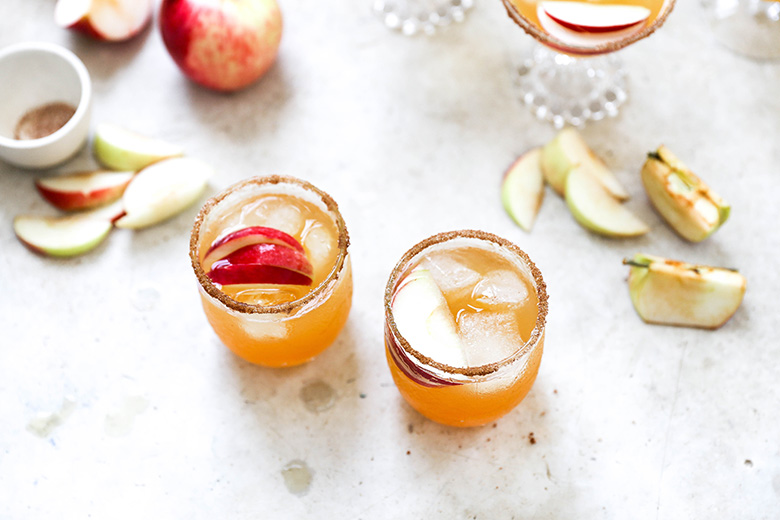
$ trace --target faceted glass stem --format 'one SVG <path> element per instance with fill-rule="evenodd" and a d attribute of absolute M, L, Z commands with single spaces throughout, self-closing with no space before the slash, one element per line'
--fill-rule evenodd
<path fill-rule="evenodd" d="M 619 106 L 627 99 L 625 72 L 619 60 L 613 54 L 591 57 L 573 57 L 536 44 L 530 54 L 518 67 L 518 82 L 523 103 L 530 108 L 538 118 L 552 122 L 556 128 L 561 128 L 566 124 L 580 126 L 589 120 L 599 120 L 617 115 Z"/>
<path fill-rule="evenodd" d="M 760 60 L 780 59 L 780 1 L 756 0 L 716 0 L 715 5 L 715 14 L 713 22 L 714 34 L 718 41 L 733 51 L 749 58 Z"/>
<path fill-rule="evenodd" d="M 422 32 L 429 35 L 435 33 L 437 28 L 449 25 L 454 22 L 460 22 L 465 18 L 465 13 L 473 4 L 473 0 L 374 0 L 373 9 L 387 27 L 397 30 L 406 35 L 413 35 Z"/>

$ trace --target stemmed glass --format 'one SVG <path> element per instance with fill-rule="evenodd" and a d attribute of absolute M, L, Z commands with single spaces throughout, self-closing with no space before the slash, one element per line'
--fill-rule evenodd
<path fill-rule="evenodd" d="M 387 27 L 401 31 L 404 35 L 412 35 L 422 32 L 429 35 L 435 33 L 437 28 L 449 25 L 454 22 L 460 22 L 464 19 L 466 11 L 473 6 L 473 0 L 374 0 L 373 9 Z"/>
<path fill-rule="evenodd" d="M 673 7 L 676 0 L 590 0 L 568 1 L 502 0 L 511 19 L 539 42 L 518 68 L 518 81 L 524 103 L 533 110 L 538 118 L 551 121 L 557 129 L 567 124 L 579 126 L 590 120 L 598 120 L 617 114 L 619 106 L 627 99 L 626 74 L 620 62 L 612 53 L 650 35 L 663 24 Z M 639 12 L 644 18 L 632 19 Z"/>
<path fill-rule="evenodd" d="M 717 0 L 714 4 L 715 15 L 713 22 L 713 28 L 716 38 L 724 45 L 737 53 L 753 59 L 764 60 L 780 58 L 780 1 L 756 0 Z"/>

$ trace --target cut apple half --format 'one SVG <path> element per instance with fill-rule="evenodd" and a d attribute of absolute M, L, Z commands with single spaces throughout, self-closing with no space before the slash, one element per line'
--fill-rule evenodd
<path fill-rule="evenodd" d="M 35 183 L 40 194 L 50 203 L 61 210 L 70 211 L 90 209 L 112 202 L 120 198 L 135 172 L 118 172 L 99 170 L 38 179 Z"/>
<path fill-rule="evenodd" d="M 548 184 L 561 196 L 565 196 L 566 179 L 569 172 L 575 168 L 586 169 L 602 184 L 613 197 L 622 200 L 627 200 L 629 195 L 602 159 L 595 154 L 575 128 L 567 127 L 562 130 L 549 142 L 542 148 L 541 166 L 544 177 Z"/>
<path fill-rule="evenodd" d="M 527 231 L 531 230 L 542 203 L 544 194 L 544 181 L 541 169 L 541 148 L 535 148 L 524 154 L 515 161 L 506 172 L 503 180 L 501 192 L 502 203 L 506 211 L 521 228 Z"/>
<path fill-rule="evenodd" d="M 628 284 L 632 302 L 639 316 L 648 323 L 652 323 L 713 329 L 718 328 L 728 321 L 741 305 L 746 289 L 746 279 L 736 270 L 688 263 L 644 254 L 637 254 L 633 258 L 624 260 L 624 264 L 630 266 Z"/>
<path fill-rule="evenodd" d="M 268 243 L 257 243 L 237 250 L 225 257 L 214 262 L 207 274 L 212 281 L 221 285 L 252 284 L 278 284 L 311 285 L 312 281 L 313 267 L 303 252 L 286 244 Z"/>
<path fill-rule="evenodd" d="M 93 151 L 97 160 L 106 167 L 114 170 L 137 171 L 164 159 L 182 156 L 184 151 L 181 147 L 159 139 L 148 137 L 122 127 L 108 123 L 104 123 L 97 126 L 93 142 Z"/>
<path fill-rule="evenodd" d="M 216 261 L 229 256 L 234 252 L 249 246 L 260 244 L 274 244 L 292 248 L 304 254 L 304 248 L 294 237 L 282 231 L 272 228 L 260 226 L 251 226 L 231 232 L 215 241 L 207 251 L 201 263 L 204 271 L 208 272 Z"/>
<path fill-rule="evenodd" d="M 454 367 L 467 367 L 463 343 L 457 332 L 456 322 L 442 293 L 428 269 L 416 268 L 409 273 L 401 283 L 393 296 L 392 307 L 393 316 L 397 329 L 413 349 L 436 362 Z"/>
<path fill-rule="evenodd" d="M 692 242 L 699 242 L 710 236 L 715 231 L 728 219 L 731 207 L 665 147 L 661 146 L 657 151 L 649 154 L 641 172 L 641 178 L 649 199 L 658 212 L 679 235 Z"/>
<path fill-rule="evenodd" d="M 562 1 L 547 1 L 541 3 L 541 7 L 551 19 L 570 30 L 581 32 L 596 33 L 601 33 L 619 31 L 638 25 L 646 21 L 652 12 L 646 7 L 615 4 L 593 4 L 584 2 Z"/>
<path fill-rule="evenodd" d="M 68 257 L 83 254 L 97 247 L 107 236 L 113 227 L 110 219 L 100 215 L 89 213 L 82 213 L 77 215 L 61 217 L 17 216 L 13 223 L 14 232 L 20 241 L 31 250 L 39 254 L 60 257 Z"/>
<path fill-rule="evenodd" d="M 154 4 L 153 0 L 58 0 L 55 9 L 55 21 L 59 26 L 77 31 L 99 40 L 116 41 L 123 41 L 131 38 L 139 33 L 148 25 L 151 20 Z"/>
<path fill-rule="evenodd" d="M 567 176 L 565 195 L 566 203 L 575 219 L 586 228 L 597 233 L 611 237 L 633 237 L 643 235 L 649 231 L 648 226 L 627 209 L 621 202 L 613 197 L 610 193 L 587 169 L 575 168 Z"/>
<path fill-rule="evenodd" d="M 161 222 L 181 212 L 198 200 L 206 188 L 208 179 L 213 175 L 213 169 L 207 164 L 194 158 L 171 158 L 152 164 L 134 176 L 125 191 L 122 199 L 126 214 L 115 222 L 116 227 L 134 229 L 148 227 Z"/>

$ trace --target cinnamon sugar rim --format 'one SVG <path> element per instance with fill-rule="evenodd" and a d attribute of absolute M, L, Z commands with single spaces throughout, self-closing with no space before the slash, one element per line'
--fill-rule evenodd
<path fill-rule="evenodd" d="M 489 375 L 521 358 L 535 347 L 543 337 L 548 309 L 548 297 L 546 287 L 541 272 L 526 253 L 513 243 L 503 238 L 488 232 L 476 230 L 457 230 L 434 235 L 420 242 L 407 251 L 393 268 L 386 287 L 384 298 L 385 318 L 392 334 L 405 352 L 414 357 L 416 361 L 426 366 L 435 368 L 446 373 L 469 377 Z M 414 349 L 398 330 L 392 312 L 392 298 L 402 271 L 410 265 L 412 260 L 427 248 L 458 238 L 474 239 L 489 242 L 507 249 L 520 258 L 530 271 L 537 294 L 537 318 L 530 337 L 523 346 L 510 356 L 499 361 L 475 367 L 455 367 L 438 362 Z"/>
<path fill-rule="evenodd" d="M 675 6 L 676 0 L 666 0 L 668 6 L 662 10 L 652 23 L 640 31 L 631 35 L 626 38 L 593 46 L 581 46 L 568 44 L 552 36 L 527 20 L 517 9 L 512 0 L 502 0 L 510 18 L 526 32 L 540 42 L 561 52 L 570 52 L 581 55 L 593 55 L 614 52 L 649 36 L 662 25 Z"/>
<path fill-rule="evenodd" d="M 349 237 L 345 223 L 338 209 L 337 203 L 325 192 L 308 182 L 294 177 L 275 175 L 263 177 L 253 177 L 239 182 L 231 186 L 221 193 L 206 201 L 196 218 L 191 233 L 189 251 L 192 267 L 201 286 L 209 296 L 213 297 L 232 310 L 248 314 L 269 314 L 288 313 L 305 305 L 323 292 L 340 275 L 345 263 L 349 241 Z M 334 217 L 339 232 L 338 241 L 339 252 L 333 267 L 327 277 L 316 287 L 301 298 L 280 304 L 265 306 L 240 302 L 228 296 L 215 285 L 203 270 L 199 257 L 199 245 L 201 228 L 205 219 L 213 208 L 229 196 L 251 185 L 264 185 L 266 184 L 291 184 L 296 185 L 316 194 L 322 201 L 328 210 Z"/>

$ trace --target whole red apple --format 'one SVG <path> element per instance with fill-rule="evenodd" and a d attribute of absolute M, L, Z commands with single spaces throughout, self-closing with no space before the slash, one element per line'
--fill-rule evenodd
<path fill-rule="evenodd" d="M 262 76 L 276 59 L 281 38 L 282 24 L 281 12 L 275 0 L 163 0 L 160 15 L 160 26 L 163 40 L 170 54 L 183 73 L 195 82 L 212 89 L 223 91 L 234 91 L 247 86 Z"/>

